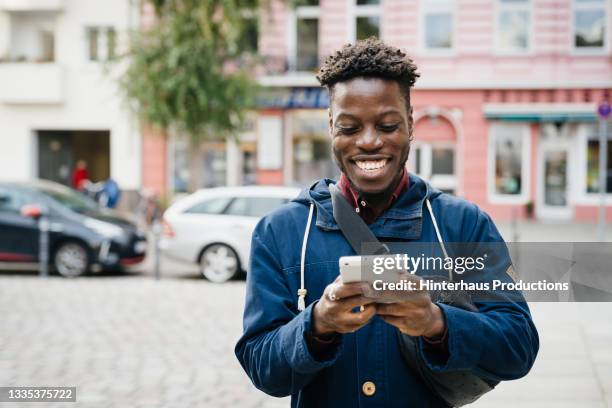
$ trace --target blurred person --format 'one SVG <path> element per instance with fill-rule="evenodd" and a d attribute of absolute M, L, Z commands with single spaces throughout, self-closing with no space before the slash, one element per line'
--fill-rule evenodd
<path fill-rule="evenodd" d="M 83 192 L 85 189 L 85 185 L 88 180 L 89 182 L 89 174 L 86 161 L 82 159 L 77 161 L 75 169 L 73 171 L 71 180 L 72 186 L 75 190 Z"/>
<path fill-rule="evenodd" d="M 101 204 L 105 207 L 113 209 L 116 208 L 121 197 L 121 190 L 117 182 L 113 178 L 108 178 L 104 183 L 102 189 L 102 193 Z"/>
<path fill-rule="evenodd" d="M 398 339 L 405 335 L 414 336 L 418 344 L 420 358 L 432 373 L 464 372 L 494 384 L 526 375 L 534 363 L 539 347 L 538 335 L 525 302 L 475 302 L 476 312 L 434 301 L 429 296 L 389 303 L 377 303 L 364 295 L 365 283 L 343 283 L 339 277 L 339 257 L 356 254 L 341 232 L 333 214 L 329 185 L 334 184 L 377 238 L 398 242 L 436 242 L 436 227 L 447 242 L 504 242 L 489 216 L 473 204 L 440 191 L 405 169 L 414 130 L 409 91 L 419 75 L 413 62 L 400 50 L 375 39 L 369 39 L 344 47 L 326 59 L 317 77 L 330 94 L 329 127 L 334 159 L 341 171 L 339 182 L 324 178 L 302 192 L 298 198 L 263 218 L 253 233 L 243 321 L 244 331 L 235 348 L 237 358 L 255 386 L 273 397 L 291 396 L 291 407 L 445 407 L 450 405 L 406 362 Z M 506 255 L 488 267 L 487 274 L 506 281 L 511 280 L 511 259 Z"/>

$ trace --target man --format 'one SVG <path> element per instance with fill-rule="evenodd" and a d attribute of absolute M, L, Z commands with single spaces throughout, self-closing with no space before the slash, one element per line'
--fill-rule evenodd
<path fill-rule="evenodd" d="M 355 254 L 334 221 L 328 185 L 334 182 L 325 178 L 306 190 L 294 201 L 262 219 L 253 233 L 244 320 L 244 333 L 236 347 L 236 356 L 256 387 L 273 396 L 292 396 L 292 407 L 439 407 L 447 405 L 406 365 L 399 348 L 398 333 L 417 336 L 424 361 L 434 371 L 468 370 L 491 381 L 514 379 L 525 375 L 532 366 L 539 346 L 537 333 L 525 303 L 480 303 L 479 314 L 422 298 L 387 304 L 376 303 L 365 297 L 363 283 L 343 284 L 339 278 L 338 257 Z M 438 191 L 405 170 L 413 129 L 410 89 L 418 76 L 415 65 L 403 52 L 373 38 L 345 47 L 325 60 L 317 78 L 330 92 L 329 127 L 334 157 L 342 173 L 337 186 L 379 239 L 400 242 L 437 242 L 432 218 L 424 208 L 426 199 L 430 202 L 442 236 L 449 242 L 504 242 L 490 219 L 473 204 Z M 505 259 L 496 273 L 505 274 L 511 260 Z"/>

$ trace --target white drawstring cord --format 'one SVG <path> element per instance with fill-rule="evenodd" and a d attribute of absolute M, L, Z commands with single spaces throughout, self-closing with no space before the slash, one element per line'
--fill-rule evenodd
<path fill-rule="evenodd" d="M 439 230 L 438 225 L 431 206 L 430 202 L 427 198 L 426 201 L 426 205 L 430 214 L 435 231 L 438 241 L 442 249 L 445 258 L 449 258 L 443 241 Z M 452 281 L 453 279 L 452 270 L 448 268 L 449 280 Z"/>
<path fill-rule="evenodd" d="M 314 208 L 314 203 L 311 202 L 309 212 L 307 223 L 304 235 L 301 253 L 300 274 L 300 288 L 297 292 L 298 298 L 298 311 L 302 312 L 305 308 L 305 298 L 307 291 L 305 288 L 305 257 L 307 244 Z"/>

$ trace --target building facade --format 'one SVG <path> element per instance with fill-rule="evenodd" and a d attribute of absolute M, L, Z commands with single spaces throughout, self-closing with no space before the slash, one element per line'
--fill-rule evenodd
<path fill-rule="evenodd" d="M 599 147 L 597 105 L 612 96 L 612 57 L 611 50 L 612 0 L 306 0 L 293 9 L 281 0 L 272 0 L 261 9 L 259 50 L 267 70 L 258 79 L 265 89 L 261 97 L 256 126 L 257 139 L 256 170 L 258 183 L 307 184 L 319 177 L 336 177 L 337 171 L 330 156 L 330 141 L 327 131 L 327 94 L 316 82 L 315 71 L 324 57 L 346 43 L 374 35 L 406 51 L 416 63 L 421 75 L 413 92 L 415 138 L 408 164 L 410 170 L 428 179 L 437 187 L 473 201 L 497 219 L 508 219 L 512 216 L 591 221 L 597 219 Z M 612 139 L 608 145 L 607 192 L 608 219 L 612 219 Z M 612 125 L 608 125 L 608 139 L 612 138 Z"/>
<path fill-rule="evenodd" d="M 120 67 L 113 61 L 124 49 L 129 31 L 138 27 L 140 14 L 133 2 L 122 0 L 92 1 L 70 0 L 0 0 L 0 161 L 3 170 L 0 174 L 0 179 L 20 181 L 36 178 L 49 179 L 70 185 L 71 174 L 78 159 L 86 161 L 92 181 L 100 181 L 112 177 L 124 191 L 135 191 L 141 189 L 141 142 L 138 122 L 131 118 L 122 102 L 116 79 Z"/>

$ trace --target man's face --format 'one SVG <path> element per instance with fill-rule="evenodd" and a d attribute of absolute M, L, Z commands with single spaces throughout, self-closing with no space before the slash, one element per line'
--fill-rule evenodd
<path fill-rule="evenodd" d="M 360 193 L 366 195 L 391 193 L 399 181 L 409 152 L 412 121 L 411 114 L 407 108 L 405 99 L 397 82 L 375 78 L 355 78 L 349 81 L 338 83 L 334 86 L 330 106 L 329 130 L 332 137 L 332 145 L 335 159 L 341 170 L 348 178 Z"/>

